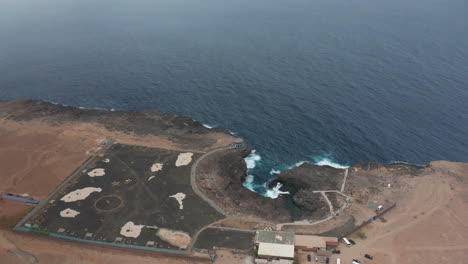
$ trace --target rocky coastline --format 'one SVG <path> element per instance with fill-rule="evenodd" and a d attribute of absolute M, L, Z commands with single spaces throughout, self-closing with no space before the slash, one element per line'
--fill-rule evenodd
<path fill-rule="evenodd" d="M 365 200 L 369 193 L 375 193 L 384 188 L 386 183 L 397 183 L 396 177 L 400 174 L 416 176 L 431 170 L 431 165 L 421 167 L 405 164 L 389 164 L 367 163 L 352 166 L 347 169 L 340 169 L 306 163 L 281 173 L 268 185 L 271 189 L 281 182 L 282 190 L 290 193 L 275 199 L 264 197 L 247 189 L 243 185 L 247 175 L 247 167 L 244 159 L 251 151 L 250 147 L 239 138 L 233 136 L 223 128 L 209 128 L 187 116 L 151 111 L 112 111 L 96 109 L 85 109 L 35 100 L 22 99 L 9 101 L 0 101 L 0 118 L 17 122 L 39 121 L 55 126 L 73 123 L 90 123 L 111 131 L 139 136 L 155 136 L 169 142 L 177 148 L 190 149 L 201 152 L 207 152 L 220 147 L 221 138 L 226 142 L 243 142 L 241 147 L 228 149 L 206 157 L 199 165 L 196 181 L 199 188 L 208 198 L 221 207 L 231 216 L 255 219 L 275 223 L 280 223 L 304 220 L 310 221 L 323 219 L 329 214 L 328 201 L 335 207 L 343 206 L 345 202 L 340 195 L 329 194 L 324 196 L 319 191 L 336 191 Z M 352 176 L 347 189 L 341 189 L 346 176 Z M 391 177 L 382 177 L 392 171 Z"/>

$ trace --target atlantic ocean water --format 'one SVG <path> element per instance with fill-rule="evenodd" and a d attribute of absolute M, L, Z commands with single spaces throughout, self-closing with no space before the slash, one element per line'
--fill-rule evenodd
<path fill-rule="evenodd" d="M 468 161 L 468 20 L 466 0 L 240 0 L 236 1 L 214 0 L 185 1 L 169 0 L 144 0 L 140 1 L 116 0 L 53 0 L 33 1 L 0 0 L 0 99 L 31 98 L 82 107 L 127 110 L 154 110 L 188 115 L 208 125 L 225 127 L 248 142 L 257 151 L 248 158 L 255 185 L 260 186 L 273 178 L 276 173 L 302 161 L 341 166 L 370 161 L 385 162 L 402 162 L 424 165 L 433 160 Z"/>

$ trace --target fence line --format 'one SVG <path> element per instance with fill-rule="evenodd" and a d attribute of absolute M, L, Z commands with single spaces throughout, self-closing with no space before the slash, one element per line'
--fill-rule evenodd
<path fill-rule="evenodd" d="M 77 175 L 89 164 L 98 156 L 98 154 L 108 146 L 114 142 L 113 140 L 108 140 L 96 153 L 89 158 L 77 169 L 68 177 L 53 190 L 50 194 L 31 211 L 19 222 L 17 224 L 14 228 L 22 227 L 26 221 L 42 208 L 44 206 L 48 203 L 50 199 L 72 179 Z"/>

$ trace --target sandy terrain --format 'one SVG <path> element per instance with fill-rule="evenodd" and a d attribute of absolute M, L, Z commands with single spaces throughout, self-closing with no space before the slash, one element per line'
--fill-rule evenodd
<path fill-rule="evenodd" d="M 18 194 L 27 193 L 34 198 L 41 201 L 59 184 L 100 148 L 99 144 L 108 139 L 114 139 L 122 143 L 158 147 L 177 150 L 183 152 L 198 153 L 230 144 L 236 139 L 223 131 L 211 132 L 187 133 L 191 121 L 161 113 L 162 119 L 181 123 L 181 128 L 166 129 L 159 134 L 152 132 L 154 128 L 149 122 L 143 133 L 138 134 L 124 129 L 110 129 L 112 119 L 108 119 L 107 127 L 97 122 L 61 121 L 56 111 L 52 110 L 51 120 L 43 121 L 44 115 L 33 109 L 28 113 L 30 106 L 18 105 L 19 111 L 25 111 L 17 116 L 28 120 L 12 120 L 1 117 L 15 115 L 14 112 L 8 112 L 9 108 L 3 108 L 0 112 L 0 182 L 0 192 Z M 88 245 L 69 243 L 63 241 L 11 232 L 7 229 L 0 229 L 0 263 L 34 263 L 38 261 L 42 263 L 207 263 L 195 259 L 175 258 L 162 255 L 113 249 L 103 249 Z M 33 207 L 20 202 L 2 200 L 0 204 L 0 228 L 10 228 L 20 220 Z M 183 137 L 187 140 L 177 144 L 178 137 Z M 106 114 L 97 113 L 95 120 Z M 98 176 L 103 173 L 99 171 L 91 175 Z M 127 122 L 138 122 L 129 117 Z M 120 127 L 123 122 L 118 121 L 115 125 Z M 75 119 L 79 120 L 80 112 Z M 156 117 L 153 122 L 159 122 Z M 76 112 L 81 110 L 71 109 Z"/>
<path fill-rule="evenodd" d="M 222 249 L 217 249 L 216 252 L 217 257 L 214 262 L 216 264 L 249 264 L 253 263 L 254 259 L 254 257 L 249 255 L 244 252 L 237 252 L 232 250 Z"/>
<path fill-rule="evenodd" d="M 180 248 L 187 248 L 189 244 L 190 245 L 191 241 L 191 237 L 186 233 L 184 232 L 171 230 L 163 228 L 160 228 L 157 233 L 156 235 L 160 237 L 163 240 L 171 244 Z"/>
<path fill-rule="evenodd" d="M 468 164 L 443 162 L 433 162 L 422 176 L 403 178 L 399 189 L 395 184 L 394 194 L 397 199 L 397 207 L 384 216 L 384 221 L 379 220 L 374 222 L 362 229 L 368 238 L 360 239 L 355 236 L 351 237 L 358 243 L 349 248 L 339 245 L 342 251 L 341 259 L 348 263 L 355 257 L 366 263 L 392 264 L 401 263 L 467 263 L 468 255 L 468 209 Z M 374 255 L 374 261 L 367 260 L 363 257 L 366 253 Z M 363 206 L 362 210 L 366 210 Z"/>
<path fill-rule="evenodd" d="M 212 263 L 208 259 L 198 258 L 175 257 L 163 255 L 156 253 L 146 252 L 131 250 L 126 250 L 119 248 L 100 247 L 79 243 L 68 242 L 58 239 L 45 238 L 35 235 L 16 234 L 11 231 L 1 230 L 0 235 L 0 263 L 40 263 L 55 264 L 98 263 L 103 264 L 126 263 L 190 264 Z"/>
<path fill-rule="evenodd" d="M 340 245 L 342 262 L 349 263 L 355 257 L 366 263 L 392 264 L 401 263 L 467 263 L 468 251 L 468 164 L 445 162 L 434 162 L 419 173 L 404 174 L 397 168 L 380 168 L 376 170 L 357 169 L 350 173 L 344 193 L 353 197 L 352 205 L 337 218 L 324 225 L 316 226 L 315 231 L 320 232 L 344 222 L 351 215 L 356 217 L 356 225 L 374 215 L 373 209 L 366 208 L 369 203 L 388 205 L 395 202 L 397 207 L 384 216 L 384 220 L 375 221 L 363 229 L 368 238 L 362 239 L 352 236 L 358 244 L 348 249 Z M 148 120 L 156 122 L 161 118 L 169 122 L 162 135 L 155 133 L 138 133 L 110 128 L 126 125 L 119 120 L 113 123 L 111 117 L 106 117 L 106 126 L 93 122 L 58 122 L 54 126 L 37 118 L 16 121 L 4 119 L 0 110 L 0 192 L 19 194 L 27 193 L 36 199 L 42 200 L 60 183 L 94 153 L 99 149 L 99 144 L 108 139 L 114 139 L 122 143 L 172 149 L 182 153 L 199 155 L 212 149 L 222 147 L 234 142 L 235 138 L 221 132 L 209 133 L 209 140 L 206 133 L 187 133 L 188 119 L 180 119 L 177 124 L 180 128 L 172 128 L 171 117 L 163 116 L 146 120 L 144 116 L 135 114 L 122 114 L 129 122 L 141 118 L 145 124 Z M 0 263 L 210 263 L 210 261 L 175 257 L 152 253 L 100 247 L 14 232 L 7 230 L 30 210 L 30 206 L 18 202 L 3 200 L 0 204 L 0 242 Z M 241 154 L 242 150 L 231 150 L 224 153 L 210 156 L 200 163 L 202 188 L 208 190 L 207 197 L 218 197 L 223 208 L 232 208 L 254 219 L 260 215 L 268 219 L 274 219 L 273 212 L 285 218 L 288 214 L 281 201 L 264 198 L 239 187 L 245 175 L 244 165 Z M 219 256 L 216 263 L 248 263 L 249 257 L 228 253 Z M 76 109 L 66 118 L 82 118 L 83 114 Z M 376 256 L 374 261 L 367 261 L 362 257 L 366 253 Z M 191 163 L 191 155 L 186 155 L 180 164 Z M 190 238 L 179 237 L 183 245 L 190 245 Z M 85 118 L 99 120 L 101 112 L 96 114 Z M 155 127 L 149 123 L 145 131 L 151 131 Z M 385 187 L 387 183 L 393 184 L 391 190 Z M 31 111 L 36 116 L 42 115 L 36 111 Z M 228 194 L 236 198 L 230 200 Z M 263 207 L 257 208 L 258 203 Z"/>

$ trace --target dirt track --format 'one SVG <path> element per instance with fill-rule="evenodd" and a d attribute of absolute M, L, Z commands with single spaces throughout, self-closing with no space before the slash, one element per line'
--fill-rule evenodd
<path fill-rule="evenodd" d="M 468 217 L 468 164 L 441 162 L 436 162 L 431 164 L 432 173 L 425 176 L 405 179 L 404 187 L 398 190 L 399 194 L 398 206 L 384 217 L 386 222 L 376 221 L 361 230 L 366 233 L 367 239 L 353 238 L 358 244 L 347 249 L 342 246 L 342 253 L 341 258 L 347 263 L 356 257 L 365 263 L 394 264 L 407 263 L 423 263 L 427 264 L 446 263 L 465 263 L 468 258 L 468 225 L 466 221 Z M 374 261 L 366 260 L 363 256 L 367 253 L 375 256 Z"/>
<path fill-rule="evenodd" d="M 420 175 L 399 175 L 398 169 L 386 172 L 385 182 L 398 182 L 389 191 L 381 183 L 372 182 L 377 175 L 362 176 L 360 171 L 348 175 L 345 191 L 347 195 L 353 196 L 355 203 L 349 211 L 344 211 L 339 217 L 356 216 L 357 224 L 374 214 L 367 206 L 367 202 L 374 198 L 384 202 L 388 197 L 398 204 L 397 208 L 385 215 L 386 222 L 376 221 L 365 228 L 367 239 L 353 238 L 358 244 L 348 249 L 343 247 L 341 258 L 348 264 L 352 258 L 358 258 L 365 263 L 394 264 L 407 263 L 465 263 L 468 258 L 468 185 L 468 164 L 445 162 L 435 162 Z M 153 134 L 137 135 L 117 130 L 110 131 L 97 123 L 67 122 L 54 125 L 36 120 L 16 121 L 0 119 L 0 182 L 0 191 L 21 194 L 27 193 L 40 201 L 59 183 L 96 151 L 100 142 L 112 138 L 124 143 L 196 152 L 204 152 L 233 143 L 234 138 L 222 132 L 209 133 L 210 139 L 198 146 L 196 138 L 207 136 L 199 134 L 179 145 L 173 140 Z M 203 260 L 176 258 L 148 253 L 104 248 L 27 235 L 0 229 L 0 263 L 34 263 L 38 261 L 42 263 L 210 263 Z M 232 180 L 222 187 L 244 191 L 245 196 L 238 196 L 239 202 L 250 214 L 260 214 L 247 204 L 250 198 L 261 199 L 251 192 L 235 188 L 244 171 L 232 170 Z M 5 201 L 0 201 L 1 221 L 5 223 L 11 222 L 29 208 L 23 205 L 17 206 Z M 210 166 L 205 166 L 205 175 L 210 176 L 218 171 Z M 206 163 L 220 162 L 219 155 L 207 157 Z M 366 262 L 362 256 L 366 253 L 374 255 L 376 260 Z M 274 199 L 265 200 L 272 208 L 276 208 Z M 218 168 L 219 172 L 237 168 L 230 168 L 226 166 Z M 168 129 L 167 133 L 177 134 L 177 129 Z M 233 159 L 229 157 L 223 161 L 229 165 Z M 358 198 L 359 189 L 367 192 Z M 348 189 L 354 184 L 357 189 Z M 239 154 L 231 154 L 240 159 Z M 186 142 L 196 142 L 192 145 Z"/>
<path fill-rule="evenodd" d="M 109 130 L 96 123 L 72 122 L 52 123 L 39 120 L 17 121 L 0 118 L 0 180 L 0 192 L 20 194 L 28 194 L 38 200 L 42 200 L 60 183 L 86 160 L 93 153 L 99 148 L 99 144 L 107 139 L 115 139 L 122 143 L 137 145 L 143 145 L 192 152 L 201 152 L 228 145 L 236 139 L 223 131 L 194 134 L 193 143 L 178 144 L 166 136 L 151 134 L 134 134 L 118 130 Z M 141 252 L 125 251 L 118 249 L 98 248 L 86 245 L 65 242 L 52 239 L 16 233 L 0 228 L 0 263 L 34 263 L 34 257 L 42 263 L 206 263 L 195 259 L 188 260 Z M 18 202 L 4 200 L 0 202 L 1 228 L 10 227 L 26 214 L 30 207 Z M 198 144 L 197 137 L 210 137 L 202 145 Z M 169 132 L 177 134 L 177 127 Z M 188 126 L 184 126 L 184 132 Z"/>

